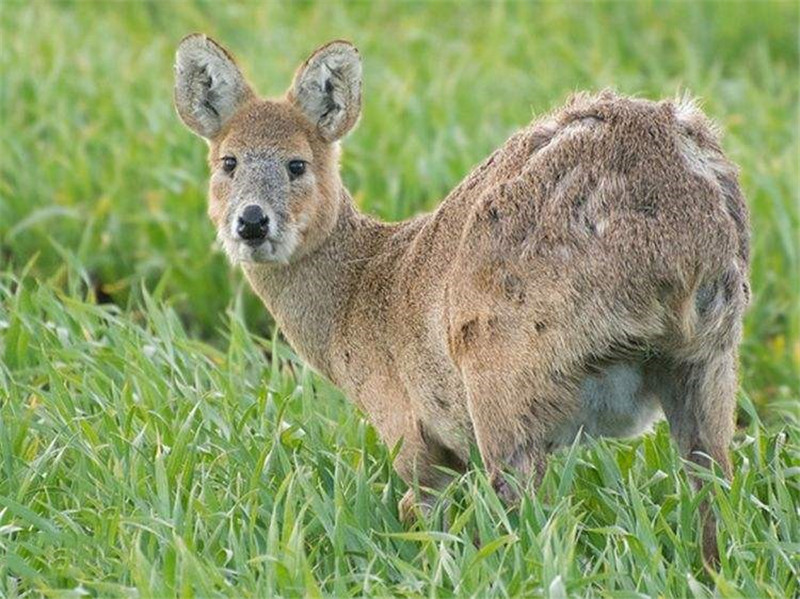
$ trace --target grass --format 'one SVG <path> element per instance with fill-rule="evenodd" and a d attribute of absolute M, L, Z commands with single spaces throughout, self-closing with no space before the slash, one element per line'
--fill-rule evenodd
<path fill-rule="evenodd" d="M 419 3 L 295 4 L 4 2 L 0 7 L 0 546 L 0 596 L 319 596 L 780 597 L 800 595 L 800 211 L 798 207 L 798 5 L 790 3 L 423 4 Z M 510 513 L 500 505 L 477 464 L 447 489 L 431 518 L 409 529 L 398 524 L 396 503 L 406 488 L 391 469 L 392 453 L 338 391 L 304 367 L 275 331 L 267 314 L 213 246 L 213 231 L 204 214 L 206 176 L 203 144 L 184 130 L 171 109 L 171 61 L 176 41 L 194 29 L 210 33 L 233 48 L 261 92 L 278 95 L 287 86 L 294 67 L 317 45 L 335 36 L 353 39 L 365 58 L 365 110 L 359 129 L 346 140 L 342 175 L 363 209 L 392 221 L 432 207 L 477 162 L 518 127 L 562 101 L 572 89 L 611 87 L 649 97 L 669 96 L 689 88 L 726 131 L 724 147 L 741 168 L 741 180 L 752 210 L 754 295 L 741 354 L 740 430 L 733 449 L 736 476 L 730 484 L 704 472 L 712 487 L 723 559 L 718 573 L 704 570 L 697 548 L 697 503 L 665 425 L 637 441 L 594 440 L 555 455 L 539 493 Z"/>

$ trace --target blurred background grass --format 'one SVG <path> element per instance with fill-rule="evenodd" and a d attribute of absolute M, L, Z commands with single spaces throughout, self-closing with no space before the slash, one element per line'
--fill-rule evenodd
<path fill-rule="evenodd" d="M 21 2 L 2 0 L 0 15 L 0 555 L 0 595 L 86 593 L 143 597 L 237 592 L 247 595 L 541 595 L 782 596 L 797 592 L 800 321 L 798 4 L 794 2 L 413 3 Z M 349 38 L 361 48 L 365 71 L 365 107 L 360 126 L 345 142 L 343 177 L 363 210 L 391 221 L 433 208 L 469 170 L 516 129 L 564 101 L 571 91 L 608 87 L 653 99 L 690 91 L 725 131 L 724 148 L 741 167 L 741 181 L 752 211 L 754 294 L 742 347 L 742 429 L 734 450 L 737 478 L 716 503 L 725 555 L 719 576 L 704 572 L 694 545 L 696 504 L 665 428 L 636 441 L 601 441 L 557 457 L 540 494 L 524 500 L 521 516 L 508 516 L 477 469 L 447 491 L 453 509 L 408 532 L 398 523 L 394 506 L 404 487 L 391 470 L 391 453 L 337 391 L 304 368 L 284 345 L 272 342 L 271 319 L 214 246 L 214 232 L 206 217 L 205 146 L 182 127 L 172 108 L 172 60 L 177 41 L 191 31 L 204 31 L 229 46 L 263 95 L 282 94 L 295 68 L 316 46 L 335 37 Z"/>

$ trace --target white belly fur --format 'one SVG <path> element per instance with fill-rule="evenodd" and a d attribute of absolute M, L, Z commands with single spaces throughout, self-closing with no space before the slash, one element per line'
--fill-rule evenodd
<path fill-rule="evenodd" d="M 647 430 L 663 415 L 657 399 L 652 393 L 645 393 L 641 365 L 626 363 L 617 363 L 609 366 L 599 374 L 587 377 L 581 385 L 581 409 L 575 420 L 561 427 L 551 439 L 553 445 L 563 445 L 572 443 L 579 430 L 593 437 L 607 436 L 620 437 L 628 437 L 635 436 Z"/>

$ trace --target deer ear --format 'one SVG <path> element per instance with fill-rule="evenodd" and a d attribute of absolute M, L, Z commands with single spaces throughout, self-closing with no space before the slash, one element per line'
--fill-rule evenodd
<path fill-rule="evenodd" d="M 179 115 L 186 126 L 195 133 L 207 139 L 212 139 L 217 134 L 232 115 L 245 103 L 255 97 L 232 57 L 223 47 L 203 34 L 193 34 L 184 38 L 178 46 L 175 62 L 175 77 L 174 100 Z"/>
<path fill-rule="evenodd" d="M 350 131 L 355 125 L 360 115 L 361 103 L 362 66 L 358 51 L 351 43 L 343 41 L 333 41 L 316 50 L 297 71 L 292 85 L 288 93 L 288 97 L 317 129 L 322 138 L 329 142 L 338 140 Z"/>

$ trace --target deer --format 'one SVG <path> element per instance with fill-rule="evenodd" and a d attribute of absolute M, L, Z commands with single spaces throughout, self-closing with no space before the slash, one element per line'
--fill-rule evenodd
<path fill-rule="evenodd" d="M 580 435 L 630 437 L 648 430 L 656 419 L 665 417 L 684 460 L 732 476 L 729 448 L 733 437 L 742 318 L 749 299 L 749 218 L 736 167 L 722 152 L 719 131 L 689 95 L 657 102 L 607 91 L 574 93 L 563 106 L 520 129 L 467 175 L 432 212 L 397 223 L 384 223 L 358 210 L 339 173 L 340 142 L 356 125 L 362 108 L 362 62 L 357 48 L 339 39 L 319 47 L 297 70 L 287 92 L 273 99 L 257 96 L 229 51 L 202 33 L 181 40 L 175 58 L 174 104 L 184 125 L 207 142 L 210 173 L 208 213 L 225 254 L 242 272 L 298 356 L 340 389 L 364 413 L 388 446 L 399 447 L 393 466 L 410 487 L 398 504 L 399 517 L 408 522 L 431 510 L 436 492 L 469 467 L 471 447 L 475 445 L 494 490 L 511 505 L 521 494 L 508 476 L 519 475 L 533 493 L 544 475 L 549 455 Z M 701 514 L 703 555 L 711 562 L 718 557 L 715 520 L 706 501 Z"/>

